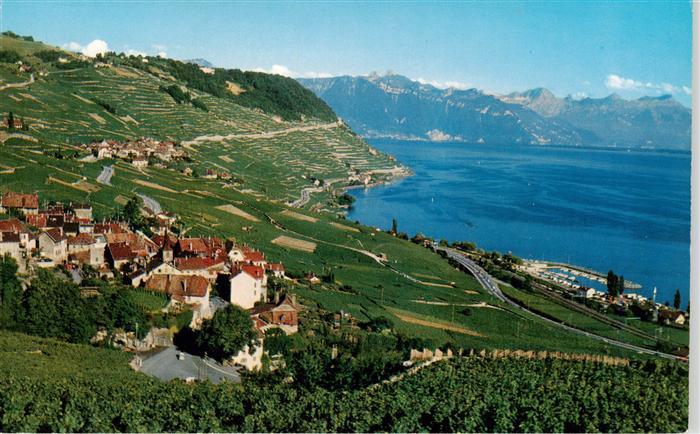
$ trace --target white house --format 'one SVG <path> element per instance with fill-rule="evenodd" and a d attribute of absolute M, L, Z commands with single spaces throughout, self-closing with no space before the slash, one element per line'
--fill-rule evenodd
<path fill-rule="evenodd" d="M 596 291 L 592 288 L 583 287 L 579 287 L 576 292 L 576 297 L 583 298 L 592 298 L 595 294 Z"/>
<path fill-rule="evenodd" d="M 52 229 L 48 231 L 42 232 L 39 236 L 39 249 L 42 255 L 52 260 L 57 264 L 66 260 L 68 255 L 67 248 L 67 241 L 66 237 L 62 235 L 59 229 Z"/>
<path fill-rule="evenodd" d="M 262 366 L 262 358 L 264 353 L 263 346 L 263 339 L 259 338 L 257 343 L 251 355 L 249 346 L 247 345 L 235 356 L 231 360 L 232 363 L 236 365 L 242 366 L 249 371 L 259 370 Z"/>
<path fill-rule="evenodd" d="M 4 232 L 0 232 L 0 257 L 7 254 L 15 260 L 19 268 L 20 273 L 25 271 L 25 260 L 23 257 L 23 252 L 20 246 L 20 237 L 18 233 Z"/>
<path fill-rule="evenodd" d="M 265 273 L 261 267 L 250 265 L 241 265 L 233 269 L 229 280 L 230 284 L 229 302 L 245 309 L 249 309 L 253 308 L 256 302 L 262 302 L 266 301 Z"/>

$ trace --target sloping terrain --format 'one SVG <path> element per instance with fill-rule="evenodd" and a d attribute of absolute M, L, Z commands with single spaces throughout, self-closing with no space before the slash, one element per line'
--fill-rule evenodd
<path fill-rule="evenodd" d="M 161 68 L 154 70 L 121 64 L 115 54 L 111 66 L 101 61 L 80 61 L 61 51 L 57 56 L 41 55 L 46 59 L 66 57 L 69 67 L 58 67 L 59 60 L 42 61 L 39 52 L 56 50 L 40 43 L 2 37 L 2 50 L 15 49 L 34 72 L 19 73 L 17 63 L 2 63 L 0 76 L 5 83 L 29 83 L 23 87 L 7 87 L 0 91 L 0 113 L 24 120 L 24 127 L 13 131 L 2 128 L 0 191 L 38 192 L 42 200 L 91 201 L 97 219 L 113 216 L 127 199 L 138 193 L 158 202 L 164 210 L 177 213 L 189 235 L 209 235 L 235 239 L 264 251 L 270 259 L 284 263 L 290 275 L 300 277 L 309 272 L 333 275 L 333 282 L 316 285 L 301 284 L 296 290 L 306 303 L 333 312 L 343 310 L 362 322 L 382 315 L 393 319 L 397 328 L 433 342 L 476 348 L 548 349 L 593 353 L 618 351 L 596 341 L 568 333 L 533 318 L 516 315 L 480 289 L 474 279 L 458 271 L 428 249 L 371 228 L 339 219 L 332 213 L 314 213 L 301 209 L 295 216 L 284 203 L 313 187 L 312 179 L 345 186 L 349 173 L 378 171 L 396 168 L 397 162 L 373 149 L 341 123 L 299 115 L 304 121 L 282 120 L 279 115 L 239 105 L 236 100 L 191 88 Z M 190 154 L 189 168 L 203 175 L 208 169 L 230 172 L 236 182 L 185 175 L 181 171 L 152 165 L 138 168 L 125 161 L 108 159 L 96 161 L 79 144 L 94 140 L 126 140 L 143 136 L 182 142 Z M 303 242 L 315 249 L 297 249 L 277 241 L 282 237 Z M 105 166 L 112 166 L 114 172 L 107 184 L 96 181 Z M 322 192 L 316 203 L 324 207 L 332 192 Z M 464 308 L 484 303 L 493 304 L 503 309 Z M 175 100 L 185 93 L 202 104 Z M 410 276 L 433 275 L 429 283 Z M 406 318 L 419 318 L 421 322 L 401 320 L 398 311 Z M 146 62 L 134 57 L 129 62 Z M 436 303 L 415 303 L 419 300 Z"/>

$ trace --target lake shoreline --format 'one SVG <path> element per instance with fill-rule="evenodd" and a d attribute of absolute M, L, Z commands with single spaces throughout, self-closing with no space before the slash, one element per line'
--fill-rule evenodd
<path fill-rule="evenodd" d="M 685 173 L 676 176 L 673 165 L 686 169 L 687 153 L 647 151 L 608 154 L 612 149 L 594 148 L 602 152 L 581 152 L 582 148 L 521 146 L 505 149 L 497 146 L 433 143 L 431 154 L 420 143 L 390 140 L 371 144 L 382 151 L 395 156 L 402 166 L 410 169 L 411 174 L 376 183 L 345 188 L 357 199 L 346 217 L 369 226 L 387 228 L 393 218 L 398 219 L 400 231 L 412 234 L 420 232 L 435 239 L 476 242 L 481 249 L 505 252 L 510 251 L 524 259 L 563 262 L 605 271 L 611 269 L 641 284 L 645 293 L 658 286 L 666 299 L 670 300 L 676 287 L 681 288 L 686 301 L 689 293 L 689 260 L 687 250 L 689 242 L 689 219 L 683 214 L 689 203 L 689 178 L 686 185 Z M 622 158 L 634 162 L 640 158 L 645 165 L 680 183 L 676 189 L 629 164 L 611 164 Z M 624 214 L 610 209 L 605 198 L 625 193 L 633 202 L 625 202 Z M 656 202 L 671 201 L 677 209 L 656 207 Z M 583 176 L 568 176 L 569 166 L 584 172 Z M 639 187 L 636 177 L 653 184 L 651 188 Z M 618 186 L 616 171 L 621 171 L 627 181 Z M 654 208 L 673 210 L 670 214 L 656 214 Z M 675 190 L 681 191 L 680 198 L 668 193 Z M 581 163 L 581 159 L 593 160 L 595 164 Z M 602 170 L 602 176 L 590 176 Z M 653 257 L 659 255 L 663 260 L 656 261 Z M 532 174 L 530 166 L 538 168 Z M 470 155 L 466 161 L 461 154 Z M 650 225 L 649 218 L 657 219 Z"/>

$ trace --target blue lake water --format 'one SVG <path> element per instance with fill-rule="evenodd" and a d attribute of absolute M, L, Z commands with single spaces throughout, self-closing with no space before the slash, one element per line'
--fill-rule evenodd
<path fill-rule="evenodd" d="M 419 232 L 438 239 L 474 241 L 483 249 L 507 252 L 526 258 L 568 262 L 606 272 L 610 269 L 643 286 L 641 293 L 650 297 L 654 286 L 658 287 L 657 301 L 672 301 L 676 287 L 682 291 L 682 307 L 686 306 L 689 292 L 690 206 L 690 153 L 627 151 L 546 147 L 499 146 L 371 140 L 375 147 L 394 156 L 414 171 L 415 175 L 391 184 L 363 190 L 350 190 L 357 200 L 348 218 L 385 229 L 390 227 L 392 218 L 397 218 L 399 230 L 412 235 Z"/>

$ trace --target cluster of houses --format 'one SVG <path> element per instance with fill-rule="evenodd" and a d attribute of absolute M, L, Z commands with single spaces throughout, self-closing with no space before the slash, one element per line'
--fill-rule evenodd
<path fill-rule="evenodd" d="M 268 277 L 286 278 L 284 265 L 266 260 L 264 253 L 233 241 L 212 237 L 188 237 L 176 236 L 163 229 L 159 235 L 149 237 L 140 231 L 133 231 L 123 222 L 94 222 L 90 204 L 52 204 L 40 208 L 38 195 L 6 192 L 0 201 L 0 212 L 19 216 L 0 221 L 0 255 L 9 254 L 17 261 L 21 273 L 28 273 L 35 268 L 61 265 L 78 270 L 83 265 L 90 265 L 103 277 L 120 277 L 133 287 L 166 294 L 170 300 L 169 308 L 186 306 L 193 311 L 192 327 L 199 327 L 203 320 L 211 318 L 217 309 L 225 306 L 210 299 L 214 287 L 224 301 L 248 310 L 256 328 L 261 333 L 270 328 L 280 328 L 288 335 L 297 331 L 299 306 L 293 296 L 285 296 L 280 301 L 278 293 L 268 299 Z M 258 367 L 261 357 L 242 353 L 242 364 L 250 368 Z"/>
<path fill-rule="evenodd" d="M 683 311 L 671 309 L 667 306 L 646 297 L 638 293 L 629 291 L 613 299 L 607 292 L 601 291 L 579 283 L 575 276 L 570 275 L 541 267 L 532 267 L 531 263 L 521 268 L 525 271 L 529 272 L 556 284 L 562 288 L 564 294 L 573 299 L 588 303 L 593 303 L 604 308 L 612 307 L 624 310 L 629 309 L 636 315 L 645 320 L 667 324 L 685 325 L 687 315 Z"/>
<path fill-rule="evenodd" d="M 106 140 L 84 144 L 83 147 L 92 152 L 92 155 L 99 160 L 109 158 L 118 158 L 129 162 L 136 167 L 147 167 L 149 164 L 149 159 L 154 158 L 163 162 L 169 162 L 175 160 L 182 159 L 187 156 L 187 152 L 179 146 L 174 141 L 160 141 L 150 138 L 141 138 L 134 141 L 121 142 L 114 140 Z"/>
<path fill-rule="evenodd" d="M 24 128 L 24 123 L 22 118 L 17 118 L 15 117 L 11 118 L 8 114 L 7 116 L 3 116 L 2 122 L 1 124 L 2 128 L 9 129 L 10 127 L 10 121 L 12 121 L 12 125 L 11 128 L 17 130 L 23 130 Z"/>

